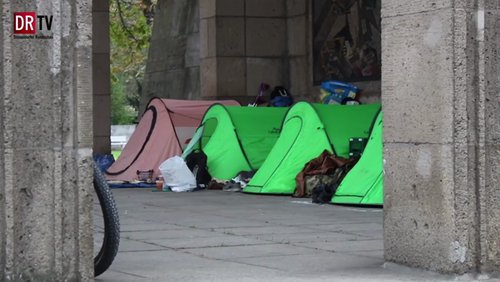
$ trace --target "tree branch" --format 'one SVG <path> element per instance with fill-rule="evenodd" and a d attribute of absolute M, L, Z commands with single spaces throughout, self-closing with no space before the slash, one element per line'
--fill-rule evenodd
<path fill-rule="evenodd" d="M 120 0 L 116 0 L 116 2 L 118 10 L 119 17 L 123 28 L 128 34 L 130 38 L 137 42 L 139 41 L 137 39 L 129 29 L 127 26 L 123 17 Z"/>

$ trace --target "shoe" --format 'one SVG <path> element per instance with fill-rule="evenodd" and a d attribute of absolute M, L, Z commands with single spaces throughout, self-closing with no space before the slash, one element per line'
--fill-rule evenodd
<path fill-rule="evenodd" d="M 222 190 L 224 191 L 233 192 L 240 192 L 242 189 L 241 185 L 238 183 L 234 183 L 236 182 L 231 181 L 224 186 Z"/>

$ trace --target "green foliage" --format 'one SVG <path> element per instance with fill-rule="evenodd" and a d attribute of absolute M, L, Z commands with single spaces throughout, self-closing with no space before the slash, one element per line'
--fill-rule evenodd
<path fill-rule="evenodd" d="M 130 124 L 136 119 L 142 88 L 146 63 L 152 30 L 152 28 L 145 16 L 145 0 L 110 0 L 111 71 L 112 95 L 112 118 L 113 124 Z"/>
<path fill-rule="evenodd" d="M 137 116 L 137 111 L 131 106 L 127 103 L 124 90 L 125 89 L 124 84 L 119 78 L 116 83 L 112 83 L 111 109 L 112 113 L 112 124 L 118 125 L 129 124 L 133 124 Z"/>

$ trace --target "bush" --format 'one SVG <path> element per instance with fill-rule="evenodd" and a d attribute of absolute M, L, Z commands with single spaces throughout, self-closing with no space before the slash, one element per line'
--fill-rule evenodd
<path fill-rule="evenodd" d="M 129 105 L 124 92 L 125 86 L 122 80 L 118 79 L 120 80 L 112 81 L 111 110 L 112 122 L 113 125 L 122 125 L 133 124 L 137 117 L 137 112 L 133 107 Z"/>

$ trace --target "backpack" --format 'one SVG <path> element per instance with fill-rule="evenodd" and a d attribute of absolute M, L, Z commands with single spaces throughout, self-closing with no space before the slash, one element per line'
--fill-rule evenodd
<path fill-rule="evenodd" d="M 293 99 L 291 95 L 287 89 L 281 86 L 276 86 L 273 90 L 270 95 L 270 105 L 274 107 L 287 107 L 292 105 L 293 103 Z"/>
<path fill-rule="evenodd" d="M 196 179 L 197 189 L 203 189 L 207 188 L 210 181 L 211 181 L 212 177 L 208 171 L 207 162 L 207 158 L 206 154 L 202 151 L 193 151 L 186 157 L 185 162 L 188 167 L 192 172 Z"/>
<path fill-rule="evenodd" d="M 310 184 L 312 202 L 321 204 L 325 203 L 329 203 L 343 179 L 354 165 L 349 163 L 337 168 L 332 174 L 322 175 L 314 175 L 310 176 L 311 179 L 306 179 L 306 185 Z M 312 182 L 316 179 L 316 183 Z"/>
<path fill-rule="evenodd" d="M 329 203 L 336 191 L 336 186 L 333 184 L 327 185 L 329 184 L 319 184 L 319 185 L 313 188 L 311 196 L 313 204 L 314 203 L 322 204 Z"/>

